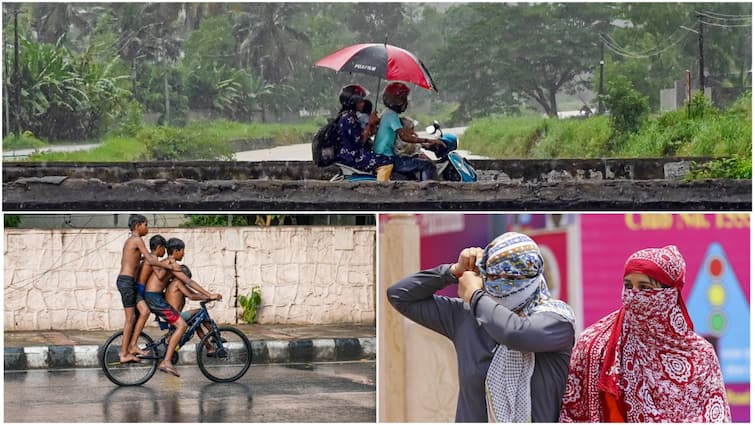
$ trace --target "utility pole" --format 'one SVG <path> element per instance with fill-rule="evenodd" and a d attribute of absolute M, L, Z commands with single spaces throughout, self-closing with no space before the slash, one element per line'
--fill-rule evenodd
<path fill-rule="evenodd" d="M 600 78 L 599 82 L 598 103 L 598 115 L 602 115 L 604 112 L 603 96 L 604 92 L 604 65 L 605 67 L 604 52 L 605 42 L 602 40 L 600 48 Z"/>
<path fill-rule="evenodd" d="M 704 43 L 703 28 L 703 23 L 702 16 L 698 13 L 696 13 L 698 20 L 698 37 L 699 59 L 699 90 L 704 94 L 705 81 L 704 72 L 704 51 L 703 47 Z"/>
<path fill-rule="evenodd" d="M 18 138 L 20 135 L 20 87 L 21 89 L 19 66 L 18 68 L 19 54 L 18 31 L 18 15 L 21 10 L 17 9 L 14 12 L 14 103 L 13 107 L 14 113 L 14 133 Z"/>

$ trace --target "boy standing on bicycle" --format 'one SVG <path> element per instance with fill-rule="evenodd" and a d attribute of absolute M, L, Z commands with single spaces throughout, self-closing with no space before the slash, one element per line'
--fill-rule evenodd
<path fill-rule="evenodd" d="M 138 214 L 132 214 L 129 218 L 130 237 L 125 241 L 122 252 L 121 265 L 116 284 L 121 296 L 125 317 L 123 333 L 123 341 L 127 342 L 131 340 L 135 319 L 135 307 L 137 300 L 137 292 L 135 280 L 136 270 L 142 256 L 146 262 L 154 267 L 180 269 L 178 265 L 161 264 L 160 259 L 148 251 L 142 239 L 148 232 L 148 222 L 145 216 Z M 120 363 L 137 362 L 140 360 L 133 354 L 129 352 L 129 344 L 124 343 L 121 347 L 119 354 Z"/>
<path fill-rule="evenodd" d="M 150 315 L 150 311 L 144 299 L 145 287 L 145 283 L 154 271 L 159 274 L 165 273 L 165 269 L 159 268 L 153 268 L 147 261 L 142 261 L 137 268 L 136 278 L 136 305 L 139 315 L 135 325 L 128 351 L 132 354 L 139 356 L 149 354 L 137 346 L 138 339 Z M 160 235 L 155 235 L 150 238 L 149 243 L 150 252 L 159 258 L 165 257 L 166 249 L 166 239 Z"/>
<path fill-rule="evenodd" d="M 165 320 L 170 324 L 175 326 L 175 330 L 169 340 L 165 356 L 157 368 L 161 371 L 179 377 L 179 372 L 172 366 L 171 357 L 187 328 L 186 322 L 174 307 L 167 303 L 164 291 L 169 279 L 174 276 L 186 292 L 186 296 L 193 300 L 222 300 L 222 294 L 211 294 L 205 290 L 197 283 L 184 274 L 177 262 L 183 258 L 185 246 L 184 242 L 176 238 L 170 238 L 166 244 L 168 256 L 169 257 L 161 262 L 166 266 L 167 272 L 162 274 L 152 273 L 147 282 L 145 290 L 145 299 L 152 313 Z M 186 286 L 199 292 L 201 296 L 189 291 Z M 176 266 L 180 271 L 173 270 Z"/>

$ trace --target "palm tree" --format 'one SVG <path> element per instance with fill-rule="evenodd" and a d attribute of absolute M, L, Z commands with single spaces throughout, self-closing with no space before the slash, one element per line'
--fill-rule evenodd
<path fill-rule="evenodd" d="M 91 6 L 73 3 L 61 2 L 63 3 L 39 3 L 33 5 L 34 26 L 39 41 L 47 43 L 55 43 L 61 36 L 65 35 L 73 28 L 74 28 L 86 35 L 92 28 L 90 13 Z"/>
<path fill-rule="evenodd" d="M 201 23 L 204 18 L 222 15 L 225 11 L 225 7 L 224 3 L 183 3 L 184 25 L 185 29 L 190 31 L 198 29 Z"/>
<path fill-rule="evenodd" d="M 266 81 L 273 83 L 279 83 L 285 81 L 291 74 L 295 68 L 294 63 L 300 60 L 308 62 L 307 54 L 310 41 L 306 34 L 294 28 L 293 21 L 296 16 L 305 6 L 283 3 L 244 4 L 236 15 L 234 29 L 237 42 L 237 51 L 239 58 L 239 68 L 254 69 Z"/>
<path fill-rule="evenodd" d="M 162 64 L 164 69 L 163 80 L 165 103 L 165 122 L 170 124 L 170 88 L 168 82 L 169 64 L 180 55 L 180 47 L 182 40 L 179 35 L 177 26 L 182 9 L 182 5 L 175 3 L 122 3 L 112 5 L 119 21 L 119 52 L 124 60 L 131 64 L 132 93 L 137 96 L 136 73 L 138 61 L 142 59 L 148 59 Z"/>

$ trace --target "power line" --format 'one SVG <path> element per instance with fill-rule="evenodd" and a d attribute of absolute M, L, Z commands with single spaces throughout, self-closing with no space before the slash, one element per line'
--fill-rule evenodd
<path fill-rule="evenodd" d="M 685 38 L 686 34 L 682 33 L 677 40 L 662 48 L 656 47 L 643 52 L 632 52 L 618 45 L 618 43 L 610 37 L 610 35 L 599 34 L 601 39 L 609 50 L 621 56 L 636 59 L 649 58 L 660 54 L 670 49 L 680 43 Z"/>
<path fill-rule="evenodd" d="M 733 25 L 734 24 L 726 25 L 711 22 L 707 22 L 703 20 L 700 21 L 705 25 L 718 27 L 727 28 L 749 27 L 751 27 L 752 23 L 743 24 L 739 24 Z"/>
<path fill-rule="evenodd" d="M 722 14 L 710 11 L 696 11 L 697 14 L 711 18 L 715 19 L 724 20 L 737 20 L 750 19 L 753 17 L 750 15 L 730 15 Z"/>

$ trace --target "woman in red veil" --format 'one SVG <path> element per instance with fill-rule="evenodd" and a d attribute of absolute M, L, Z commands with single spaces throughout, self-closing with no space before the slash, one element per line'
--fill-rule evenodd
<path fill-rule="evenodd" d="M 675 246 L 641 250 L 631 255 L 625 265 L 624 275 L 623 306 L 591 326 L 580 336 L 572 353 L 569 374 L 560 417 L 560 422 L 731 422 L 731 416 L 719 362 L 711 344 L 695 333 L 681 294 L 686 266 L 683 258 Z"/>

